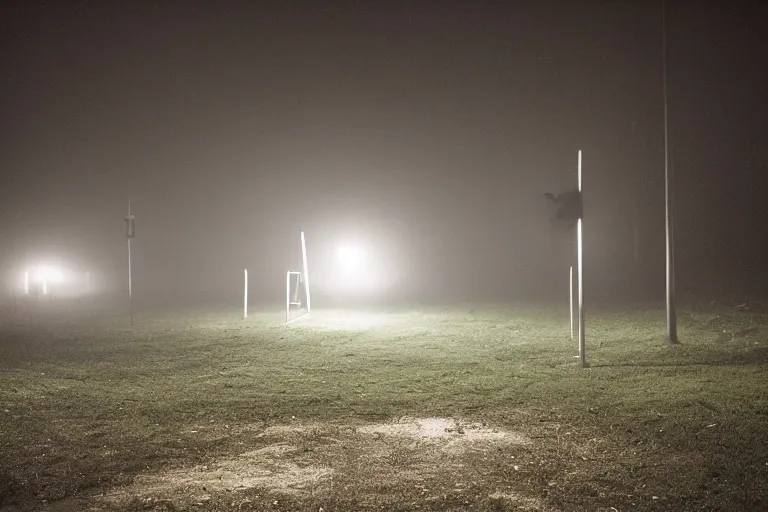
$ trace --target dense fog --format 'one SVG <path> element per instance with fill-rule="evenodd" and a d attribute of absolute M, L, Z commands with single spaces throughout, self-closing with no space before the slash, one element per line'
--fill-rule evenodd
<path fill-rule="evenodd" d="M 23 269 L 42 264 L 64 267 L 77 281 L 90 271 L 92 292 L 127 295 L 127 245 L 124 219 L 130 198 L 137 234 L 132 240 L 133 291 L 136 301 L 240 300 L 244 268 L 248 268 L 252 300 L 281 301 L 285 293 L 285 271 L 302 269 L 300 231 L 306 233 L 309 271 L 318 297 L 364 300 L 567 300 L 568 265 L 575 265 L 575 230 L 554 223 L 544 192 L 559 193 L 576 188 L 577 150 L 583 150 L 585 278 L 588 294 L 603 301 L 661 299 L 664 289 L 664 160 L 661 5 L 648 2 L 391 3 L 183 2 L 105 4 L 8 2 L 2 8 L 3 117 L 0 229 L 6 290 L 19 288 Z M 674 184 L 678 288 L 684 294 L 755 294 L 767 288 L 768 232 L 763 226 L 766 215 L 766 74 L 761 52 L 768 36 L 765 7 L 734 3 L 719 8 L 695 2 L 668 2 L 669 136 Z M 353 247 L 364 254 L 354 275 L 341 275 L 338 247 Z"/>

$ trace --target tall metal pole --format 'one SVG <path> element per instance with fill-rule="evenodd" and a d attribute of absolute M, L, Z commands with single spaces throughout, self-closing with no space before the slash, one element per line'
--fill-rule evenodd
<path fill-rule="evenodd" d="M 128 248 L 128 280 L 129 302 L 129 307 L 131 327 L 134 323 L 132 303 L 132 279 L 131 256 L 131 239 L 129 238 L 127 242 Z"/>
<path fill-rule="evenodd" d="M 305 235 L 303 231 L 301 231 L 302 261 L 303 259 L 303 275 L 305 291 L 306 295 L 307 307 L 308 314 L 311 310 L 310 287 L 308 274 L 308 270 L 307 255 L 306 248 Z"/>
<path fill-rule="evenodd" d="M 292 273 L 290 270 L 286 274 L 286 322 L 287 324 L 290 320 L 290 277 Z"/>
<path fill-rule="evenodd" d="M 131 251 L 131 242 L 133 234 L 132 231 L 132 223 L 133 217 L 131 211 L 130 197 L 128 203 L 128 215 L 127 220 L 128 224 L 127 233 L 128 262 L 128 281 L 129 303 L 130 322 L 132 327 L 134 324 L 134 320 L 132 304 L 132 274 Z"/>
<path fill-rule="evenodd" d="M 243 319 L 247 319 L 248 309 L 248 274 L 247 269 L 244 269 L 244 298 L 243 315 Z"/>
<path fill-rule="evenodd" d="M 578 188 L 582 203 L 582 213 L 577 221 L 577 249 L 578 253 L 577 258 L 578 286 L 578 304 L 579 316 L 578 329 L 579 355 L 581 367 L 584 368 L 587 366 L 585 350 L 585 323 L 584 300 L 583 275 L 583 233 L 582 229 L 583 205 L 582 186 L 582 151 L 578 150 Z"/>
<path fill-rule="evenodd" d="M 666 255 L 666 307 L 668 338 L 669 343 L 674 344 L 678 342 L 677 329 L 677 322 L 675 302 L 674 247 L 670 173 L 669 162 L 668 121 L 667 76 L 667 49 L 666 26 L 666 0 L 662 1 L 662 49 L 663 79 L 664 125 L 664 156 L 665 178 L 665 211 Z"/>
<path fill-rule="evenodd" d="M 573 268 L 572 264 L 569 268 L 569 296 L 570 318 L 570 338 L 573 339 L 574 335 L 574 315 L 573 292 Z"/>

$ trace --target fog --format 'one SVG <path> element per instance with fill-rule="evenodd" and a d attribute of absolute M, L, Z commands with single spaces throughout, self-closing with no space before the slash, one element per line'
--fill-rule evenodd
<path fill-rule="evenodd" d="M 379 280 L 357 298 L 383 300 L 567 300 L 568 266 L 575 263 L 575 232 L 553 227 L 543 192 L 562 192 L 576 187 L 577 149 L 584 152 L 584 251 L 587 294 L 604 301 L 662 299 L 664 287 L 663 130 L 660 2 L 546 2 L 486 3 L 347 3 L 229 2 L 223 7 L 204 2 L 45 5 L 7 1 L 2 8 L 2 188 L 0 199 L 3 270 L 8 284 L 31 262 L 47 261 L 92 273 L 103 293 L 127 294 L 127 252 L 124 219 L 130 198 L 137 231 L 132 243 L 133 287 L 135 301 L 241 300 L 243 268 L 249 271 L 251 296 L 258 301 L 283 301 L 286 270 L 301 270 L 300 230 L 306 232 L 309 267 L 320 298 L 344 296 L 335 286 L 333 252 L 340 243 L 363 243 L 375 262 L 366 274 Z M 766 44 L 766 8 L 729 2 L 727 8 L 671 0 L 668 4 L 670 140 L 675 181 L 678 288 L 682 293 L 756 294 L 767 288 L 768 234 L 765 228 L 766 72 L 760 51 Z"/>

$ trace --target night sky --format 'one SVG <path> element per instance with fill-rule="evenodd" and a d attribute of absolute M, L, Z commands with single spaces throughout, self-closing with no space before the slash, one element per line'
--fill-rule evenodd
<path fill-rule="evenodd" d="M 575 253 L 573 235 L 553 230 L 543 192 L 562 192 L 575 186 L 577 149 L 584 151 L 586 293 L 605 300 L 664 296 L 664 181 L 661 1 L 429 2 L 4 2 L 0 8 L 2 67 L 2 147 L 0 151 L 0 226 L 6 270 L 43 256 L 95 271 L 113 290 L 125 286 L 126 247 L 124 221 L 129 195 L 137 219 L 133 251 L 137 298 L 163 295 L 238 296 L 243 267 L 250 269 L 255 297 L 279 299 L 286 270 L 299 268 L 298 230 L 307 231 L 311 266 L 340 238 L 353 236 L 373 241 L 390 282 L 387 294 L 413 298 L 526 299 L 566 296 L 568 268 Z M 768 7 L 764 2 L 674 2 L 667 2 L 669 130 L 676 199 L 675 228 L 679 293 L 753 296 L 768 289 L 767 167 Z"/>

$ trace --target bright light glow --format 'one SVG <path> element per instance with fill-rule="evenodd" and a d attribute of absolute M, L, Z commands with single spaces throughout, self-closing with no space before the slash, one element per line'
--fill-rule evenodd
<path fill-rule="evenodd" d="M 36 281 L 44 283 L 50 282 L 55 283 L 61 283 L 64 279 L 63 272 L 58 269 L 51 267 L 43 266 L 35 269 L 34 277 Z"/>
<path fill-rule="evenodd" d="M 349 245 L 339 246 L 337 253 L 337 258 L 343 269 L 346 272 L 356 273 L 365 270 L 365 266 L 367 258 L 366 250 L 359 246 Z"/>
<path fill-rule="evenodd" d="M 312 249 L 313 245 L 309 246 L 310 266 L 315 269 L 312 273 L 313 290 L 325 299 L 338 304 L 362 301 L 383 299 L 390 291 L 397 280 L 398 272 L 398 260 L 391 237 L 387 236 L 379 230 L 372 228 L 366 231 L 348 231 L 344 233 L 330 233 L 318 235 L 318 249 Z"/>
<path fill-rule="evenodd" d="M 376 270 L 377 264 L 374 258 L 369 254 L 368 248 L 360 243 L 351 243 L 347 242 L 336 246 L 334 257 L 328 273 L 329 283 L 331 283 L 331 289 L 348 297 L 352 294 L 368 293 L 377 288 L 375 283 L 378 274 Z"/>
<path fill-rule="evenodd" d="M 19 275 L 20 281 L 19 288 L 23 289 L 24 295 L 40 295 L 53 294 L 57 297 L 69 297 L 78 296 L 89 292 L 91 288 L 91 271 L 74 270 L 65 263 L 54 260 L 43 260 L 44 263 L 38 263 L 21 270 Z"/>
<path fill-rule="evenodd" d="M 40 266 L 31 268 L 24 273 L 24 290 L 25 294 L 30 294 L 30 282 L 38 283 L 40 286 L 39 290 L 44 295 L 48 293 L 49 284 L 55 284 L 62 283 L 65 279 L 63 271 L 57 268 L 49 266 Z"/>

